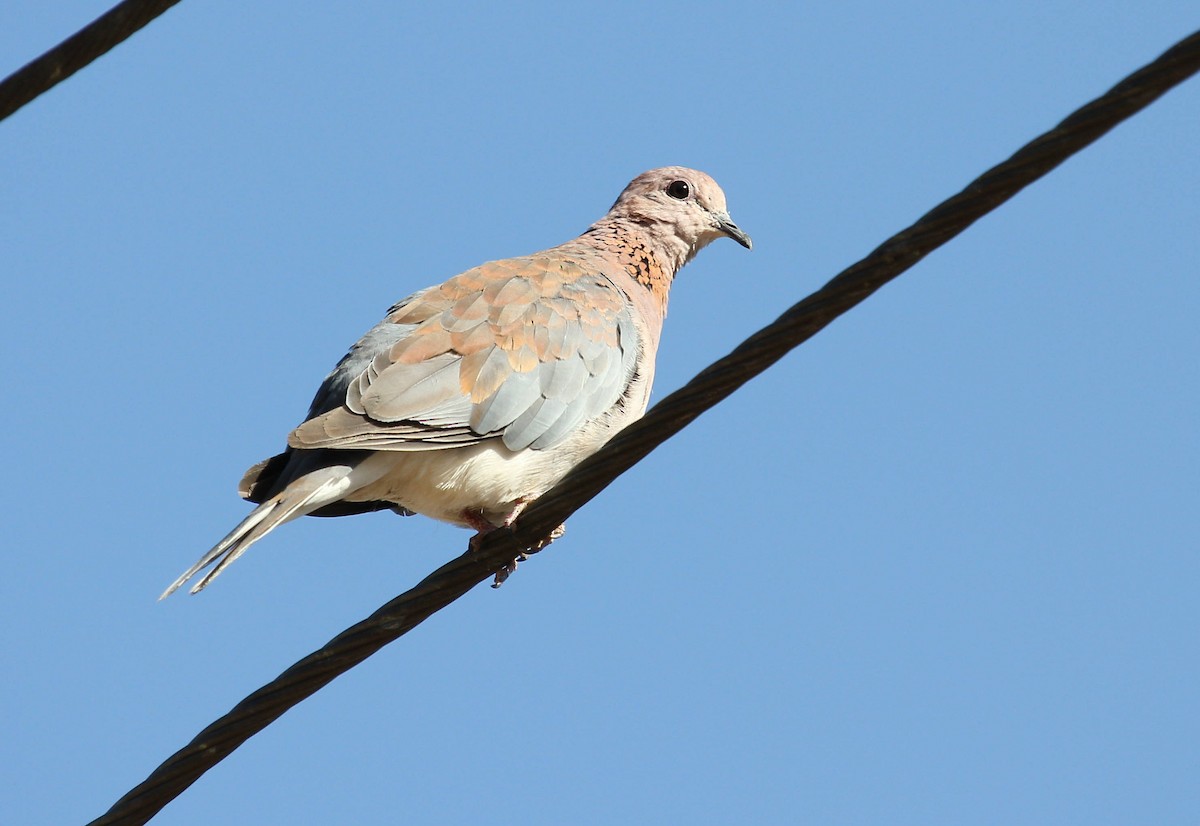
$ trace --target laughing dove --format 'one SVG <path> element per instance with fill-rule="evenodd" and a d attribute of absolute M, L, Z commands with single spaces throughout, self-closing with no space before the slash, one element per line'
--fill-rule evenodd
<path fill-rule="evenodd" d="M 640 174 L 623 191 L 607 215 L 574 240 L 532 255 L 487 263 L 403 299 L 352 347 L 319 387 L 305 421 L 289 434 L 286 451 L 251 467 L 238 487 L 241 495 L 259 506 L 162 594 L 167 597 L 205 567 L 217 563 L 191 590 L 197 593 L 252 544 L 279 525 L 303 515 L 334 516 L 390 509 L 402 514 L 419 513 L 483 533 L 511 523 L 522 509 L 646 410 L 670 285 L 677 272 L 703 247 L 724 234 L 749 249 L 752 240 L 730 219 L 722 189 L 706 174 L 682 167 L 667 167 Z"/>

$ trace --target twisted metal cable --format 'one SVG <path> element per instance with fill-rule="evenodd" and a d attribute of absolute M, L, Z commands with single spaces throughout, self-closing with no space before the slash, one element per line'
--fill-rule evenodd
<path fill-rule="evenodd" d="M 61 43 L 0 81 L 0 121 L 107 52 L 142 28 L 181 0 L 125 0 Z"/>
<path fill-rule="evenodd" d="M 142 824 L 228 754 L 283 713 L 500 570 L 523 549 L 533 545 L 662 442 L 842 314 L 1028 185 L 1184 80 L 1200 70 L 1200 35 L 1198 31 L 1021 149 L 834 278 L 650 410 L 531 505 L 510 529 L 490 532 L 476 550 L 458 557 L 297 663 L 211 724 L 92 824 Z"/>

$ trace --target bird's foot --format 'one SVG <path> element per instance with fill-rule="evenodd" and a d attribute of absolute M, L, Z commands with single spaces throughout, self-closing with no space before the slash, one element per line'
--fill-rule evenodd
<path fill-rule="evenodd" d="M 477 552 L 484 537 L 491 532 L 500 528 L 509 527 L 528 503 L 523 501 L 518 503 L 498 526 L 486 519 L 481 511 L 468 510 L 463 512 L 463 521 L 478 532 L 469 541 L 469 552 Z M 501 569 L 495 573 L 492 588 L 498 588 L 516 570 L 519 563 L 527 560 L 529 556 L 542 550 L 552 542 L 565 534 L 565 524 L 557 527 L 548 536 L 523 551 Z"/>
<path fill-rule="evenodd" d="M 566 525 L 562 524 L 555 528 L 549 535 L 521 553 L 509 563 L 495 573 L 491 588 L 499 588 L 517 568 L 519 563 L 527 560 L 529 556 L 540 551 L 557 539 L 561 538 L 566 533 Z"/>

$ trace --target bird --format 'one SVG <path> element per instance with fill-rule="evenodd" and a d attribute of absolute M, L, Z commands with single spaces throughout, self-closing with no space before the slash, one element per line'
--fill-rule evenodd
<path fill-rule="evenodd" d="M 684 167 L 668 166 L 641 173 L 626 186 L 608 212 L 575 239 L 534 254 L 485 263 L 402 299 L 346 353 L 321 384 L 302 423 L 288 434 L 286 450 L 251 467 L 240 482 L 239 495 L 258 506 L 164 591 L 162 600 L 211 566 L 190 590 L 197 594 L 253 544 L 280 525 L 304 515 L 341 516 L 388 509 L 402 515 L 420 514 L 477 531 L 472 541 L 515 520 L 523 508 L 646 411 L 670 288 L 678 271 L 710 242 L 724 236 L 751 250 L 752 239 L 731 219 L 723 190 L 708 174 Z"/>

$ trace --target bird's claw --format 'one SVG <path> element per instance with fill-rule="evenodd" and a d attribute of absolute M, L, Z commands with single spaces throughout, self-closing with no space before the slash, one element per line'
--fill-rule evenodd
<path fill-rule="evenodd" d="M 501 569 L 495 572 L 491 587 L 495 589 L 500 587 L 517 568 L 519 563 L 527 560 L 529 556 L 540 551 L 557 539 L 561 538 L 565 534 L 566 528 L 564 524 L 554 529 L 548 536 L 518 555 Z"/>

